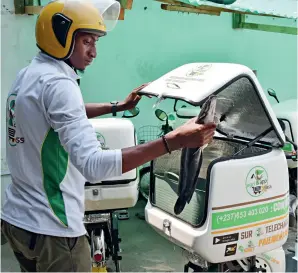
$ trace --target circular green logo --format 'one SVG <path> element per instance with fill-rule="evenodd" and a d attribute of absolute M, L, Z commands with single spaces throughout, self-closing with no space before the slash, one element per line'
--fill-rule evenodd
<path fill-rule="evenodd" d="M 249 172 L 246 179 L 246 189 L 249 194 L 254 197 L 257 197 L 263 195 L 267 190 L 271 188 L 271 187 L 268 182 L 268 175 L 266 171 L 263 167 L 259 166 L 255 166 L 257 167 L 252 168 Z"/>

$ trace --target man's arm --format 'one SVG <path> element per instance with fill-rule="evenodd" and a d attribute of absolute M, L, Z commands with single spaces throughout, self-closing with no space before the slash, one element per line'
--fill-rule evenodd
<path fill-rule="evenodd" d="M 156 158 L 168 153 L 168 152 L 162 138 L 158 138 L 160 139 L 155 140 L 139 145 L 132 147 L 122 149 L 122 173 L 125 173 L 146 163 L 151 161 Z M 172 148 L 171 149 L 175 150 L 179 148 L 178 144 L 174 137 L 167 136 L 167 140 L 169 144 Z"/>
<path fill-rule="evenodd" d="M 88 119 L 112 113 L 112 104 L 110 103 L 87 103 L 85 104 L 86 114 L 88 118 Z M 117 105 L 117 112 L 120 112 L 125 110 L 124 108 L 124 104 L 123 102 L 119 102 Z"/>
<path fill-rule="evenodd" d="M 96 137 L 94 129 L 87 117 L 84 104 L 79 87 L 77 86 L 75 82 L 69 79 L 56 77 L 45 83 L 40 97 L 40 101 L 47 119 L 51 128 L 57 133 L 61 144 L 67 152 L 72 163 L 87 180 L 92 183 L 100 181 L 110 177 L 119 176 L 122 174 L 122 155 L 120 149 L 108 150 L 102 150 L 99 142 Z"/>
<path fill-rule="evenodd" d="M 185 147 L 193 148 L 202 147 L 207 144 L 212 140 L 216 126 L 214 123 L 204 124 L 196 124 L 197 116 L 183 125 L 170 132 L 164 136 L 164 139 L 160 138 L 156 140 L 140 145 L 134 147 L 126 148 L 122 149 L 122 173 L 129 171 L 169 152 Z"/>
<path fill-rule="evenodd" d="M 85 111 L 79 88 L 69 79 L 49 83 L 43 92 L 41 101 L 48 120 L 51 127 L 58 133 L 59 139 L 62 145 L 68 153 L 71 161 L 74 165 L 89 182 L 96 182 L 125 173 L 168 152 L 166 145 L 162 138 L 140 145 L 122 149 L 106 150 L 101 149 L 94 130 L 87 117 Z M 209 142 L 212 138 L 215 127 L 214 125 L 200 125 L 195 123 L 195 118 L 165 136 L 169 150 L 172 151 L 186 146 L 191 147 L 199 147 Z"/>
<path fill-rule="evenodd" d="M 119 102 L 116 108 L 118 113 L 126 110 L 133 109 L 137 104 L 141 98 L 142 97 L 137 94 L 138 91 L 142 89 L 149 84 L 147 83 L 146 83 L 134 89 L 126 98 L 123 102 Z M 108 103 L 87 103 L 89 104 L 85 104 L 86 113 L 88 118 L 92 118 L 103 115 L 112 113 L 112 104 Z"/>

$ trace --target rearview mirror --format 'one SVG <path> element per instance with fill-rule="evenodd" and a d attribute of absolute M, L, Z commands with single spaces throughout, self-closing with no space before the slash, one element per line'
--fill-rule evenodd
<path fill-rule="evenodd" d="M 156 108 L 155 113 L 156 116 L 159 120 L 164 121 L 168 119 L 168 115 L 166 114 L 167 113 L 159 109 L 157 109 Z"/>
<path fill-rule="evenodd" d="M 132 118 L 136 116 L 140 113 L 140 111 L 138 107 L 136 107 L 134 108 L 129 110 L 125 110 L 122 117 L 125 118 Z"/>
<path fill-rule="evenodd" d="M 279 101 L 276 94 L 275 90 L 274 90 L 271 88 L 270 88 L 266 91 L 268 91 L 268 93 L 270 96 L 275 98 L 278 103 L 279 103 Z"/>
<path fill-rule="evenodd" d="M 278 119 L 278 121 L 284 133 L 285 133 L 286 127 L 284 122 L 280 119 Z"/>

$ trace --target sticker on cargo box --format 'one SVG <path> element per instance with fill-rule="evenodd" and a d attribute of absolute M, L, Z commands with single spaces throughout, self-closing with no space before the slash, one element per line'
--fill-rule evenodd
<path fill-rule="evenodd" d="M 213 243 L 214 245 L 218 244 L 222 244 L 238 241 L 239 237 L 239 233 L 233 233 L 235 234 L 231 234 L 220 236 L 214 237 L 213 239 Z"/>
<path fill-rule="evenodd" d="M 288 215 L 289 206 L 288 199 L 288 195 L 286 198 L 277 200 L 269 203 L 264 203 L 253 206 L 243 208 L 221 211 L 223 212 L 218 212 L 212 213 L 212 229 L 214 230 L 218 229 L 229 228 L 247 224 L 254 223 L 259 221 L 271 219 L 277 217 L 284 216 Z"/>
<path fill-rule="evenodd" d="M 237 248 L 237 244 L 229 244 L 231 245 L 227 245 L 225 249 L 225 256 L 231 256 L 236 254 Z"/>

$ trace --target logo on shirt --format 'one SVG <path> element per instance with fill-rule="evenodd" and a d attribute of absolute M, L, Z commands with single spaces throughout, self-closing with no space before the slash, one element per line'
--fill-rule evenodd
<path fill-rule="evenodd" d="M 7 102 L 7 114 L 6 112 L 7 120 L 7 133 L 9 144 L 12 146 L 16 146 L 17 143 L 22 143 L 24 142 L 24 138 L 22 137 L 16 137 L 16 117 L 15 113 L 16 101 L 16 94 L 12 94 L 8 97 Z"/>
<path fill-rule="evenodd" d="M 105 139 L 103 135 L 97 132 L 96 131 L 96 136 L 98 141 L 100 142 L 101 146 L 101 147 L 103 150 L 107 150 L 110 149 L 106 146 L 106 142 Z"/>
<path fill-rule="evenodd" d="M 16 130 L 16 125 L 15 110 L 16 96 L 17 95 L 13 94 L 9 96 L 7 102 L 7 123 L 8 137 L 9 143 L 11 146 L 15 146 L 16 144 L 15 138 Z"/>

